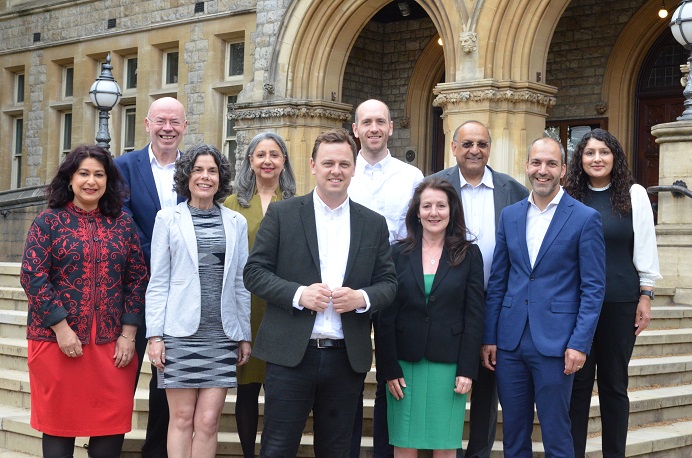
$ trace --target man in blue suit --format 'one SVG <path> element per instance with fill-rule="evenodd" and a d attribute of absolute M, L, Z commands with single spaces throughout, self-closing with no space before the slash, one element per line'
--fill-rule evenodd
<path fill-rule="evenodd" d="M 142 149 L 122 155 L 114 160 L 128 184 L 130 191 L 124 205 L 124 210 L 131 215 L 137 227 L 147 266 L 150 262 L 150 245 L 156 214 L 160 209 L 174 206 L 181 201 L 173 189 L 173 177 L 175 169 L 175 162 L 180 155 L 179 146 L 186 131 L 187 122 L 183 105 L 175 98 L 165 97 L 152 102 L 144 123 L 151 140 L 150 144 Z M 169 417 L 165 390 L 157 388 L 157 380 L 156 371 L 152 371 L 149 399 L 149 413 L 146 438 L 142 448 L 142 457 L 167 457 L 166 442 Z M 139 359 L 140 371 L 147 343 L 146 334 L 146 326 L 141 326 L 138 330 L 136 338 L 136 349 Z"/>
<path fill-rule="evenodd" d="M 487 294 L 482 355 L 484 366 L 496 371 L 498 392 L 503 411 L 504 455 L 511 458 L 532 456 L 531 437 L 535 404 L 540 423 L 546 456 L 574 457 L 570 430 L 569 407 L 573 376 L 583 365 L 592 343 L 605 291 L 605 249 L 599 213 L 587 207 L 566 194 L 560 185 L 566 169 L 564 149 L 560 143 L 550 138 L 540 138 L 530 145 L 526 169 L 532 188 L 530 197 L 504 209 L 500 218 Z"/>

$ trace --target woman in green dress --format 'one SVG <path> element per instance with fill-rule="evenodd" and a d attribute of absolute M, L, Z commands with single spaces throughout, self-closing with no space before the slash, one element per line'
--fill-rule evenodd
<path fill-rule="evenodd" d="M 296 181 L 289 161 L 287 148 L 283 139 L 275 133 L 265 132 L 257 135 L 250 141 L 239 172 L 236 179 L 236 193 L 228 197 L 224 202 L 225 206 L 240 213 L 247 219 L 249 248 L 252 249 L 257 231 L 270 203 L 295 196 L 296 190 Z M 235 415 L 238 433 L 243 451 L 244 457 L 254 457 L 259 415 L 258 402 L 259 393 L 265 378 L 266 362 L 252 358 L 247 364 L 238 368 L 237 375 L 238 382 Z M 251 297 L 251 319 L 252 337 L 254 341 L 266 307 L 266 301 L 255 295 Z"/>
<path fill-rule="evenodd" d="M 424 180 L 415 190 L 406 217 L 407 238 L 392 246 L 392 255 L 397 272 L 398 290 L 394 303 L 381 311 L 378 324 L 380 350 L 376 368 L 388 383 L 387 406 L 390 444 L 394 446 L 394 458 L 417 456 L 418 449 L 431 449 L 435 458 L 454 458 L 461 445 L 467 393 L 477 375 L 483 327 L 483 264 L 479 247 L 468 240 L 461 202 L 454 187 L 443 179 Z"/>

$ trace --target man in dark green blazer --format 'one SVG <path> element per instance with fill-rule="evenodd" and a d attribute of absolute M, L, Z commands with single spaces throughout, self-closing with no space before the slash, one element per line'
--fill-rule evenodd
<path fill-rule="evenodd" d="M 355 169 L 356 145 L 344 129 L 336 129 L 318 135 L 312 152 L 311 169 L 316 181 L 316 189 L 308 195 L 270 204 L 259 230 L 244 272 L 244 281 L 248 290 L 267 300 L 267 308 L 254 345 L 253 355 L 267 361 L 264 421 L 260 457 L 296 457 L 307 418 L 313 412 L 315 457 L 347 457 L 357 403 L 364 378 L 372 364 L 370 315 L 390 304 L 396 293 L 396 275 L 391 258 L 387 225 L 384 217 L 350 200 L 347 189 Z"/>

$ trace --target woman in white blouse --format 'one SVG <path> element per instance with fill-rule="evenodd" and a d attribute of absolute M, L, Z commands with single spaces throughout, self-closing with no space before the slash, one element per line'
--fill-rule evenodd
<path fill-rule="evenodd" d="M 602 448 L 604 457 L 616 456 L 624 458 L 629 414 L 628 381 L 628 367 L 636 337 L 650 324 L 654 282 L 660 278 L 653 214 L 646 190 L 635 182 L 627 166 L 626 156 L 618 140 L 610 132 L 595 128 L 580 140 L 568 166 L 565 189 L 570 195 L 601 213 L 606 247 L 606 293 L 592 348 L 583 368 L 575 374 L 570 410 L 575 457 L 583 457 L 585 452 L 590 403 L 596 371 L 598 384 L 602 429 Z"/>

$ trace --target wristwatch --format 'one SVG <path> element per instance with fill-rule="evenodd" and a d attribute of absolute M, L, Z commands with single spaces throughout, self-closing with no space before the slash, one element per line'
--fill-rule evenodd
<path fill-rule="evenodd" d="M 640 290 L 640 295 L 648 296 L 653 302 L 655 295 L 653 291 L 647 290 Z"/>

